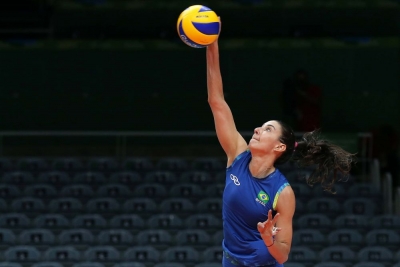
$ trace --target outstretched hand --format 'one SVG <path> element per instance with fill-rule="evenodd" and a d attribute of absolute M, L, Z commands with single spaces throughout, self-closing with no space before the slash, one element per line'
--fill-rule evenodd
<path fill-rule="evenodd" d="M 280 214 L 278 212 L 273 218 L 272 216 L 272 212 L 270 209 L 268 213 L 268 218 L 267 220 L 263 222 L 259 222 L 257 225 L 257 228 L 260 233 L 262 237 L 271 237 L 271 238 L 281 231 L 281 228 L 277 227 L 275 227 L 275 225 Z"/>
<path fill-rule="evenodd" d="M 214 47 L 218 47 L 218 42 L 219 36 L 218 34 L 218 36 L 214 42 L 207 46 L 207 48 L 209 48 L 213 49 Z M 220 23 L 219 24 L 220 30 L 219 28 L 219 33 L 220 35 L 221 31 L 221 19 L 222 18 L 218 17 Z"/>

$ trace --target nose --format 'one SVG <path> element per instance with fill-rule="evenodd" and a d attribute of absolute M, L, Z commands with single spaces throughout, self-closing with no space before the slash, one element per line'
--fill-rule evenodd
<path fill-rule="evenodd" d="M 255 135 L 256 134 L 259 134 L 259 131 L 260 127 L 256 127 L 254 130 Z"/>

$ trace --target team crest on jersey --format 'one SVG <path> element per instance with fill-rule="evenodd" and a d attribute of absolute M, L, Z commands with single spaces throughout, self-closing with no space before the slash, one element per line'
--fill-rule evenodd
<path fill-rule="evenodd" d="M 258 194 L 256 200 L 256 201 L 264 206 L 265 206 L 265 204 L 269 201 L 269 197 L 268 194 L 261 190 Z"/>

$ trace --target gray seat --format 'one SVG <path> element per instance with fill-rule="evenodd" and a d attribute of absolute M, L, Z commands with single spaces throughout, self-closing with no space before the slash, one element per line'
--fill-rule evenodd
<path fill-rule="evenodd" d="M 305 267 L 305 265 L 301 263 L 297 263 L 285 262 L 284 266 L 287 267 Z"/>
<path fill-rule="evenodd" d="M 102 263 L 96 262 L 78 262 L 80 263 L 76 263 L 71 266 L 73 267 L 104 267 L 106 266 Z"/>
<path fill-rule="evenodd" d="M 383 246 L 391 249 L 396 250 L 400 247 L 400 236 L 397 232 L 393 230 L 381 229 L 375 229 L 367 233 L 366 237 L 366 241 L 368 246 Z"/>
<path fill-rule="evenodd" d="M 314 264 L 317 260 L 317 256 L 315 252 L 311 249 L 307 247 L 303 246 L 297 247 L 299 246 L 295 246 L 291 248 L 291 252 L 288 259 L 289 262 L 293 262 L 302 263 L 306 265 L 310 265 Z"/>
<path fill-rule="evenodd" d="M 195 184 L 187 183 L 183 183 L 185 184 L 177 184 L 171 187 L 169 191 L 169 195 L 170 197 L 189 198 L 196 198 L 203 197 L 203 192 L 200 186 Z"/>
<path fill-rule="evenodd" d="M 183 183 L 193 183 L 199 185 L 207 185 L 213 182 L 213 180 L 209 172 L 203 171 L 187 171 L 183 173 L 182 173 L 179 179 L 180 182 Z"/>
<path fill-rule="evenodd" d="M 19 186 L 20 185 L 25 185 L 33 183 L 34 179 L 32 174 L 30 172 L 16 171 L 11 171 L 13 172 L 8 172 L 4 174 L 3 175 L 3 183 L 7 184 L 11 184 Z"/>
<path fill-rule="evenodd" d="M 4 258 L 6 261 L 22 263 L 27 262 L 36 262 L 40 260 L 41 255 L 39 251 L 35 247 L 31 246 L 14 246 L 16 247 L 11 247 L 4 251 Z"/>
<path fill-rule="evenodd" d="M 92 158 L 89 160 L 87 165 L 89 170 L 93 171 L 108 172 L 114 171 L 119 169 L 120 165 L 117 159 L 108 157 L 100 157 L 96 158 Z"/>
<path fill-rule="evenodd" d="M 152 215 L 147 221 L 148 228 L 155 229 L 176 230 L 182 229 L 183 227 L 183 223 L 181 219 L 178 216 L 169 214 L 155 214 L 157 215 Z"/>
<path fill-rule="evenodd" d="M 36 227 L 40 228 L 53 229 L 67 228 L 71 225 L 69 221 L 64 215 L 60 214 L 44 214 L 37 216 L 34 220 L 33 225 Z"/>
<path fill-rule="evenodd" d="M 44 183 L 50 184 L 54 186 L 66 185 L 70 183 L 71 182 L 71 178 L 69 176 L 66 172 L 58 171 L 50 171 L 46 172 L 43 172 L 38 175 L 39 182 Z"/>
<path fill-rule="evenodd" d="M 385 267 L 385 265 L 379 262 L 359 262 L 352 266 L 353 267 Z"/>
<path fill-rule="evenodd" d="M 24 195 L 27 196 L 41 198 L 53 198 L 58 196 L 57 190 L 51 185 L 47 184 L 34 184 L 36 185 L 27 186 L 24 191 Z"/>
<path fill-rule="evenodd" d="M 0 238 L 1 236 L 0 248 L 4 247 L 2 246 L 7 247 L 12 246 L 16 244 L 16 237 L 13 231 L 9 229 L 1 228 L 0 229 Z"/>
<path fill-rule="evenodd" d="M 64 267 L 61 263 L 55 262 L 38 262 L 40 263 L 36 263 L 31 266 L 32 267 Z"/>
<path fill-rule="evenodd" d="M 370 183 L 357 183 L 352 185 L 351 185 L 349 189 L 348 190 L 348 195 L 350 196 L 368 198 L 368 199 L 375 198 L 379 199 L 381 197 L 381 193 L 377 187 L 374 184 Z"/>
<path fill-rule="evenodd" d="M 30 227 L 30 220 L 25 214 L 17 213 L 9 213 L 1 215 L 0 216 L 0 227 L 3 228 L 16 228 L 25 229 Z"/>
<path fill-rule="evenodd" d="M 87 211 L 91 213 L 101 213 L 99 214 L 106 213 L 110 214 L 113 213 L 118 212 L 120 208 L 120 204 L 113 198 L 106 197 L 102 198 L 97 198 L 91 199 L 87 202 L 86 207 Z"/>
<path fill-rule="evenodd" d="M 124 263 L 119 263 L 112 266 L 113 267 L 146 267 L 146 265 L 142 263 L 136 262 L 122 262 Z M 155 267 L 157 265 L 153 266 Z"/>
<path fill-rule="evenodd" d="M 132 193 L 128 188 L 126 185 L 115 183 L 111 183 L 113 184 L 107 184 L 100 187 L 98 189 L 96 193 L 97 197 L 103 197 L 120 198 L 124 198 L 128 197 L 132 195 Z"/>
<path fill-rule="evenodd" d="M 19 263 L 13 262 L 0 262 L 0 267 L 21 267 L 23 266 Z"/>
<path fill-rule="evenodd" d="M 333 198 L 322 197 L 318 198 L 314 198 L 310 200 L 307 204 L 308 211 L 314 213 L 315 213 L 325 214 L 331 217 L 336 217 L 338 213 L 339 214 L 340 210 L 340 206 L 338 201 Z"/>
<path fill-rule="evenodd" d="M 78 213 L 83 211 L 83 206 L 81 202 L 78 198 L 68 197 L 64 197 L 60 198 L 51 200 L 48 207 L 49 207 L 50 212 L 55 213 Z"/>
<path fill-rule="evenodd" d="M 118 229 L 112 229 L 110 230 L 104 230 L 99 233 L 97 239 L 100 245 L 124 246 L 130 246 L 132 245 L 134 240 L 133 236 L 128 230 Z"/>
<path fill-rule="evenodd" d="M 319 230 L 323 232 L 323 233 L 329 231 L 331 227 L 331 221 L 328 216 L 327 216 L 323 214 L 308 214 L 300 216 L 297 222 L 298 227 L 302 229 L 310 229 L 310 228 Z"/>
<path fill-rule="evenodd" d="M 137 171 L 149 171 L 155 168 L 155 167 L 151 159 L 143 157 L 133 157 L 125 160 L 122 165 L 124 170 Z"/>
<path fill-rule="evenodd" d="M 8 184 L 0 184 L 0 198 L 7 199 L 11 199 L 21 197 L 21 193 L 18 187 L 14 185 Z"/>
<path fill-rule="evenodd" d="M 14 165 L 11 159 L 5 158 L 0 158 L 0 172 L 6 172 L 12 170 L 14 167 Z"/>
<path fill-rule="evenodd" d="M 389 264 L 393 261 L 394 257 L 393 253 L 387 248 L 378 246 L 372 246 L 370 247 L 366 247 L 362 249 L 358 252 L 358 260 L 361 262 L 377 262 Z"/>
<path fill-rule="evenodd" d="M 296 231 L 295 231 L 293 235 L 293 244 L 294 246 L 298 246 L 317 247 L 326 246 L 327 242 L 326 238 L 325 237 L 319 230 L 311 229 L 300 229 Z"/>
<path fill-rule="evenodd" d="M 8 206 L 5 200 L 0 198 L 0 212 L 4 213 L 8 211 Z"/>
<path fill-rule="evenodd" d="M 189 216 L 185 221 L 185 225 L 187 229 L 202 229 L 208 231 L 213 231 L 217 230 L 222 229 L 222 223 L 220 219 L 219 219 L 215 216 L 211 214 L 196 214 Z"/>
<path fill-rule="evenodd" d="M 215 184 L 211 184 L 207 186 L 204 193 L 206 197 L 222 197 L 225 186 L 225 185 L 221 183 L 217 183 Z"/>
<path fill-rule="evenodd" d="M 222 199 L 220 198 L 206 198 L 201 200 L 200 200 L 196 206 L 197 210 L 201 213 L 217 213 L 218 215 L 221 214 L 222 210 Z"/>
<path fill-rule="evenodd" d="M 101 215 L 95 214 L 86 214 L 82 215 L 79 215 L 75 217 L 72 221 L 72 226 L 76 228 L 81 228 L 85 229 L 98 230 L 106 227 L 107 225 L 107 221 Z"/>
<path fill-rule="evenodd" d="M 52 245 L 55 243 L 55 237 L 53 233 L 50 230 L 46 229 L 31 229 L 27 230 L 23 230 L 19 236 L 19 240 L 22 245 L 31 245 L 35 246 Z"/>
<path fill-rule="evenodd" d="M 91 247 L 87 249 L 84 253 L 84 258 L 88 260 L 88 261 L 101 262 L 113 262 L 120 261 L 120 252 L 115 248 L 111 246 L 94 246 L 96 247 Z"/>
<path fill-rule="evenodd" d="M 159 170 L 178 171 L 185 171 L 189 169 L 189 165 L 187 161 L 185 159 L 176 157 L 165 157 L 167 158 L 163 158 L 159 159 L 156 165 L 156 168 Z"/>
<path fill-rule="evenodd" d="M 129 214 L 126 214 L 122 215 L 117 215 L 111 218 L 110 223 L 110 227 L 118 229 L 126 229 L 132 231 L 137 232 L 145 228 L 146 224 L 144 220 L 138 215 L 133 214 L 127 215 Z"/>
<path fill-rule="evenodd" d="M 199 261 L 200 256 L 198 251 L 191 247 L 187 246 L 176 246 L 166 249 L 162 254 L 162 259 L 167 262 L 182 262 L 188 264 L 193 264 Z"/>
<path fill-rule="evenodd" d="M 221 245 L 223 240 L 224 236 L 223 230 L 217 230 L 212 236 L 212 241 L 214 245 Z"/>
<path fill-rule="evenodd" d="M 375 203 L 375 202 L 370 199 L 366 198 L 353 198 L 346 200 L 343 204 L 343 208 L 345 213 L 348 214 L 363 215 L 371 217 L 377 214 L 377 207 Z"/>
<path fill-rule="evenodd" d="M 320 253 L 320 257 L 321 261 L 330 261 L 342 263 L 346 265 L 352 264 L 357 260 L 356 255 L 353 250 L 345 246 L 331 246 L 323 249 Z"/>
<path fill-rule="evenodd" d="M 94 196 L 94 192 L 92 188 L 88 185 L 80 184 L 73 184 L 71 185 L 63 186 L 60 193 L 61 197 L 68 198 L 68 197 L 77 198 L 81 199 L 90 198 Z"/>
<path fill-rule="evenodd" d="M 64 262 L 76 262 L 80 260 L 81 259 L 81 255 L 79 251 L 77 249 L 72 246 L 57 246 L 50 248 L 45 251 L 43 257 L 43 259 L 47 261 Z"/>
<path fill-rule="evenodd" d="M 362 215 L 346 214 L 342 214 L 344 215 L 340 215 L 335 219 L 333 224 L 335 228 L 340 229 L 352 229 L 364 232 L 369 228 L 369 217 Z"/>
<path fill-rule="evenodd" d="M 225 162 L 218 158 L 208 157 L 200 157 L 195 159 L 194 159 L 191 164 L 191 169 L 199 171 L 219 171 L 224 170 L 225 166 Z"/>
<path fill-rule="evenodd" d="M 153 266 L 154 267 L 185 267 L 187 266 L 181 263 L 175 262 L 164 262 L 162 263 L 158 263 Z"/>
<path fill-rule="evenodd" d="M 130 186 L 131 185 L 136 185 L 141 183 L 144 181 L 142 177 L 138 172 L 128 171 L 123 171 L 119 172 L 116 172 L 111 174 L 110 177 L 110 182 L 113 183 L 117 183 L 126 185 Z"/>
<path fill-rule="evenodd" d="M 165 213 L 187 214 L 188 214 L 192 213 L 195 207 L 193 203 L 188 199 L 184 198 L 167 198 L 161 202 L 159 209 Z"/>
<path fill-rule="evenodd" d="M 159 183 L 165 185 L 169 185 L 169 186 L 177 183 L 178 181 L 178 179 L 175 173 L 171 171 L 151 171 L 146 173 L 144 180 L 147 183 Z"/>
<path fill-rule="evenodd" d="M 206 231 L 198 229 L 188 229 L 186 230 L 181 230 L 177 233 L 175 238 L 177 245 L 182 246 L 203 247 L 205 247 L 204 248 L 213 244 L 211 237 Z"/>
<path fill-rule="evenodd" d="M 94 243 L 95 239 L 93 235 L 89 230 L 85 229 L 70 229 L 68 230 L 63 230 L 59 235 L 59 241 L 61 245 L 90 245 Z"/>
<path fill-rule="evenodd" d="M 125 261 L 129 261 L 145 263 L 150 265 L 150 264 L 154 265 L 154 264 L 159 262 L 160 258 L 160 252 L 153 247 L 151 246 L 139 246 L 128 249 L 124 252 L 123 256 L 123 260 Z"/>
<path fill-rule="evenodd" d="M 223 256 L 223 250 L 221 246 L 211 246 L 202 252 L 202 260 L 206 262 L 222 262 Z"/>
<path fill-rule="evenodd" d="M 385 215 L 380 215 L 376 216 L 372 219 L 371 224 L 370 224 L 373 229 L 384 229 L 393 230 L 398 231 L 396 230 L 400 229 L 400 216 L 396 215 L 383 214 Z"/>
<path fill-rule="evenodd" d="M 138 197 L 151 198 L 155 200 L 159 200 L 163 199 L 167 196 L 167 192 L 166 188 L 162 184 L 152 183 L 145 183 L 147 184 L 138 185 L 135 189 L 133 193 L 136 197 Z"/>
<path fill-rule="evenodd" d="M 336 262 L 323 262 L 319 263 L 313 266 L 316 267 L 346 267 L 346 265 L 342 263 Z"/>
<path fill-rule="evenodd" d="M 100 185 L 104 184 L 106 181 L 106 179 L 103 173 L 99 172 L 92 172 L 89 171 L 85 172 L 81 172 L 76 174 L 73 178 L 73 182 L 75 183 L 82 184 L 86 184 L 90 185 L 94 187 L 98 187 Z"/>
<path fill-rule="evenodd" d="M 54 159 L 52 166 L 53 168 L 54 169 L 58 171 L 66 171 L 71 172 L 80 171 L 84 169 L 84 165 L 82 161 L 78 158 L 68 157 L 64 157 L 62 158 L 58 158 Z"/>
<path fill-rule="evenodd" d="M 339 230 L 335 230 L 328 235 L 328 239 L 331 246 L 333 246 L 337 244 L 343 244 L 356 250 L 360 249 L 364 244 L 364 239 L 362 235 L 356 230 L 352 229 L 337 229 Z"/>
<path fill-rule="evenodd" d="M 17 169 L 23 171 L 33 171 L 31 172 L 45 171 L 49 169 L 49 164 L 45 159 L 37 157 L 29 157 L 25 158 L 22 158 L 18 160 L 17 159 L 16 165 Z"/>
<path fill-rule="evenodd" d="M 16 212 L 31 213 L 36 213 L 43 212 L 45 209 L 45 205 L 43 201 L 43 200 L 37 198 L 29 197 L 22 197 L 24 198 L 19 198 L 12 201 L 11 205 L 11 209 Z"/>
<path fill-rule="evenodd" d="M 135 197 L 137 198 L 129 199 L 127 200 L 123 203 L 122 208 L 125 213 L 136 213 L 138 214 L 142 213 L 153 214 L 158 211 L 158 207 L 156 203 L 152 198 L 140 197 Z"/>

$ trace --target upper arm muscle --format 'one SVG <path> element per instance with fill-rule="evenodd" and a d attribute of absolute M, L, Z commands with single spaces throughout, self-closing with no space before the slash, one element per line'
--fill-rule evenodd
<path fill-rule="evenodd" d="M 291 245 L 293 232 L 292 227 L 292 223 L 293 217 L 295 210 L 295 196 L 293 191 L 291 187 L 287 186 L 288 187 L 284 188 L 279 196 L 276 208 L 277 212 L 280 214 L 276 224 L 276 226 L 282 228 L 282 229 L 276 236 L 277 241 L 287 244 L 289 251 Z"/>

